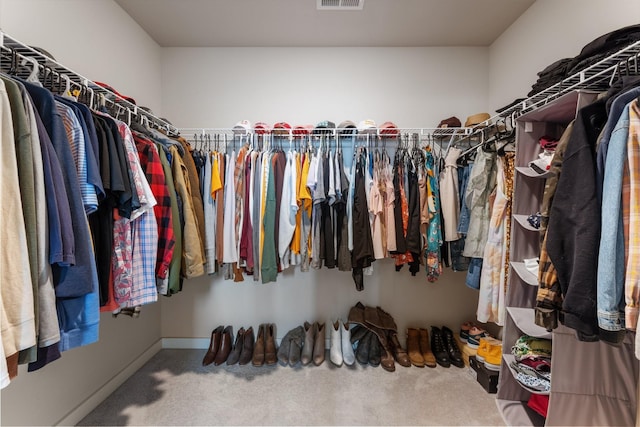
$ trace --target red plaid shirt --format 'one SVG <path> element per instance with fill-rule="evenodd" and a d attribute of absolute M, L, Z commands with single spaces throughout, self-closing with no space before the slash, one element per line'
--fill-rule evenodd
<path fill-rule="evenodd" d="M 141 166 L 145 172 L 145 174 L 157 203 L 154 208 L 158 229 L 158 246 L 156 268 L 156 273 L 157 277 L 162 279 L 166 278 L 173 255 L 174 250 L 175 240 L 172 220 L 171 201 L 162 166 L 156 147 L 151 141 L 138 134 L 134 134 L 134 138 L 139 156 Z"/>

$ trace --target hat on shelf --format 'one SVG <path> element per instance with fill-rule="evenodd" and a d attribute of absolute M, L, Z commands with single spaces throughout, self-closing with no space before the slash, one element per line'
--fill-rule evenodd
<path fill-rule="evenodd" d="M 358 133 L 369 133 L 376 134 L 377 132 L 377 127 L 375 121 L 374 121 L 370 119 L 366 119 L 359 122 L 357 129 L 358 128 Z"/>
<path fill-rule="evenodd" d="M 233 132 L 236 134 L 245 134 L 250 132 L 251 130 L 251 122 L 247 120 L 241 120 L 235 124 L 233 128 Z"/>
<path fill-rule="evenodd" d="M 442 128 L 461 127 L 461 122 L 457 117 L 454 116 L 441 120 L 437 127 Z"/>
<path fill-rule="evenodd" d="M 357 126 L 354 121 L 348 120 L 346 120 L 341 122 L 338 126 L 339 132 L 344 135 L 350 135 L 357 134 Z"/>
<path fill-rule="evenodd" d="M 271 129 L 269 125 L 264 122 L 256 122 L 255 126 L 254 127 L 254 132 L 261 135 L 263 134 L 270 133 Z"/>
<path fill-rule="evenodd" d="M 132 98 L 121 94 L 117 91 L 111 86 L 105 83 L 99 82 L 96 81 L 95 84 L 108 90 L 114 94 L 118 97 L 135 105 L 136 105 L 136 101 Z"/>
<path fill-rule="evenodd" d="M 289 135 L 289 134 L 291 130 L 291 126 L 289 123 L 283 122 L 278 122 L 274 124 L 272 133 L 276 134 Z"/>
<path fill-rule="evenodd" d="M 328 121 L 320 121 L 316 126 L 314 130 L 314 133 L 331 133 L 331 130 L 336 128 L 336 126 L 334 122 Z"/>
<path fill-rule="evenodd" d="M 292 131 L 294 135 L 307 135 L 311 133 L 313 131 L 314 127 L 315 126 L 309 124 L 307 125 L 298 125 L 294 127 Z"/>
<path fill-rule="evenodd" d="M 387 121 L 380 126 L 380 133 L 381 135 L 390 136 L 397 136 L 399 132 L 398 128 L 393 122 Z"/>
<path fill-rule="evenodd" d="M 468 117 L 465 123 L 465 127 L 473 127 L 478 125 L 489 120 L 491 116 L 487 113 L 477 113 L 479 114 L 475 114 Z"/>

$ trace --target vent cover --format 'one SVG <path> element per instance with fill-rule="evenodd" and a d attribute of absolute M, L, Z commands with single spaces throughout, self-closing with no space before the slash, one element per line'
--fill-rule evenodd
<path fill-rule="evenodd" d="M 317 0 L 317 10 L 363 10 L 364 0 Z"/>

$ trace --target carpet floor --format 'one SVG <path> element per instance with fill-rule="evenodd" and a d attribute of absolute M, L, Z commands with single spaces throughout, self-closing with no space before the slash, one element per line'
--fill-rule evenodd
<path fill-rule="evenodd" d="M 495 395 L 487 394 L 475 380 L 467 368 L 404 368 L 398 365 L 394 373 L 385 372 L 381 367 L 374 368 L 360 365 L 336 367 L 327 359 L 322 365 L 291 368 L 278 365 L 269 367 L 238 366 L 200 366 L 205 350 L 186 350 L 164 349 L 157 354 L 77 425 L 347 425 L 504 425 L 494 400 Z"/>

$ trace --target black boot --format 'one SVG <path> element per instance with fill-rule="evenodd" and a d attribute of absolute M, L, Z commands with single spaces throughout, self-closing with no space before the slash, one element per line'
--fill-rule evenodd
<path fill-rule="evenodd" d="M 436 358 L 437 363 L 442 366 L 448 368 L 451 364 L 447 350 L 441 330 L 439 328 L 432 326 L 431 329 L 431 348 Z"/>
<path fill-rule="evenodd" d="M 447 353 L 452 364 L 460 368 L 464 368 L 464 363 L 461 352 L 457 344 L 456 339 L 453 333 L 450 329 L 443 325 L 442 329 L 442 333 L 445 346 Z"/>

